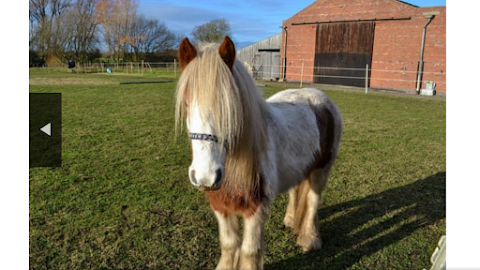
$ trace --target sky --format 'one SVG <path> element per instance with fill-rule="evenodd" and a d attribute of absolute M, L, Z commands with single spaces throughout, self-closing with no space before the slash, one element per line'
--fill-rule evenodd
<path fill-rule="evenodd" d="M 195 26 L 204 24 L 213 19 L 224 18 L 229 22 L 231 27 L 232 37 L 238 48 L 246 46 L 264 39 L 281 32 L 282 21 L 289 18 L 315 1 L 315 0 L 205 0 L 139 0 L 139 11 L 149 17 L 157 19 L 165 23 L 168 28 L 175 33 L 184 36 L 190 36 L 192 30 Z M 446 0 L 407 0 L 406 2 L 420 7 L 437 6 L 446 6 Z"/>

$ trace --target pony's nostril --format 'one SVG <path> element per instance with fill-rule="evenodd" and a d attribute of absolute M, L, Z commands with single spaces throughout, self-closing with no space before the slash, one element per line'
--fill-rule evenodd
<path fill-rule="evenodd" d="M 189 177 L 191 182 L 196 185 L 197 183 L 195 176 L 195 170 L 193 169 L 192 168 L 189 172 Z"/>

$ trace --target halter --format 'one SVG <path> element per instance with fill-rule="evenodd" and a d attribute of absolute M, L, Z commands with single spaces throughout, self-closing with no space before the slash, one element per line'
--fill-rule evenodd
<path fill-rule="evenodd" d="M 193 133 L 189 133 L 189 138 L 192 140 L 202 140 L 209 141 L 217 143 L 219 143 L 218 137 L 215 135 L 207 134 Z M 228 141 L 224 141 L 223 145 L 225 149 L 228 149 L 227 142 Z"/>
<path fill-rule="evenodd" d="M 218 137 L 216 135 L 206 134 L 193 133 L 189 133 L 189 138 L 193 140 L 202 140 L 211 141 L 217 143 L 218 143 Z"/>

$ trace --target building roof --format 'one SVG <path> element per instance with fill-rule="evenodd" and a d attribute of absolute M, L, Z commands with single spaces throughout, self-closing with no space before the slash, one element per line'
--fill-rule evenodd
<path fill-rule="evenodd" d="M 414 5 L 404 1 L 399 0 L 395 0 L 393 1 L 401 2 L 401 3 L 409 5 L 413 7 L 417 7 L 418 9 L 419 6 Z"/>

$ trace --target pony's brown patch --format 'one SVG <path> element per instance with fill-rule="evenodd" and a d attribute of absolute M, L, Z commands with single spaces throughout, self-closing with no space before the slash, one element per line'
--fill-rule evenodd
<path fill-rule="evenodd" d="M 334 157 L 335 137 L 335 129 L 334 118 L 332 113 L 329 109 L 324 109 L 322 114 L 319 116 L 317 116 L 317 124 L 319 128 L 320 134 L 324 134 L 320 138 L 320 144 L 322 151 L 319 159 L 320 159 L 318 166 L 321 168 L 323 168 L 333 161 Z"/>
<path fill-rule="evenodd" d="M 234 189 L 230 188 L 223 183 L 219 189 L 215 191 L 210 191 L 204 192 L 209 200 L 212 209 L 224 215 L 230 212 L 246 216 L 247 218 L 255 214 L 262 201 L 265 197 L 265 194 L 263 184 L 263 179 L 259 173 L 259 185 L 254 189 L 250 191 L 239 189 Z M 225 182 L 232 181 L 234 179 L 225 179 Z"/>
<path fill-rule="evenodd" d="M 319 132 L 320 142 L 320 151 L 315 151 L 312 160 L 304 167 L 303 171 L 304 175 L 304 179 L 307 179 L 312 171 L 319 168 L 324 168 L 333 161 L 334 157 L 335 133 L 334 118 L 332 113 L 328 107 L 324 107 L 318 108 L 313 106 L 311 107 L 315 114 L 317 126 Z"/>
<path fill-rule="evenodd" d="M 315 153 L 315 160 L 310 168 L 309 172 L 314 169 L 320 168 L 324 168 L 333 161 L 334 157 L 335 137 L 335 130 L 334 117 L 329 107 L 325 106 L 320 108 L 313 108 L 315 113 L 317 123 L 317 127 L 319 131 L 320 137 L 320 152 Z"/>

